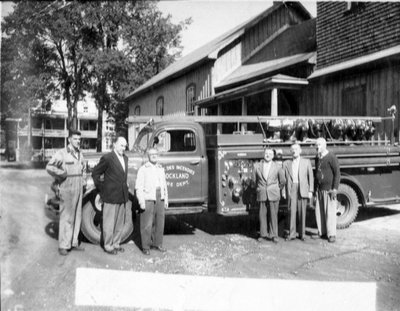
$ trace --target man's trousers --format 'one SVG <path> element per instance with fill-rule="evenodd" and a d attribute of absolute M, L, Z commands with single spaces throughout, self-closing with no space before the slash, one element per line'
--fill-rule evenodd
<path fill-rule="evenodd" d="M 107 251 L 111 251 L 115 249 L 120 247 L 125 220 L 125 215 L 126 203 L 114 204 L 108 203 L 104 203 L 102 212 L 103 214 L 103 223 L 102 221 L 103 229 L 103 237 L 104 249 Z"/>
<path fill-rule="evenodd" d="M 315 213 L 318 230 L 318 234 L 321 236 L 325 236 L 329 237 L 332 236 L 336 236 L 336 225 L 337 219 L 336 221 L 337 200 L 332 200 L 328 192 L 328 191 L 317 190 L 317 197 Z"/>
<path fill-rule="evenodd" d="M 259 213 L 260 229 L 260 236 L 263 237 L 273 238 L 278 237 L 278 219 L 279 201 L 259 201 L 260 207 Z"/>
<path fill-rule="evenodd" d="M 289 219 L 289 239 L 296 238 L 296 230 L 298 233 L 299 238 L 305 237 L 305 232 L 306 210 L 308 198 L 302 198 L 299 191 L 299 184 L 294 182 L 291 188 L 291 193 L 289 193 L 288 203 L 289 213 L 288 217 Z M 297 225 L 298 222 L 298 227 Z"/>
<path fill-rule="evenodd" d="M 142 250 L 149 250 L 151 246 L 158 247 L 162 246 L 163 242 L 163 238 L 165 221 L 165 211 L 164 200 L 161 200 L 161 194 L 159 190 L 157 190 L 156 201 L 146 200 L 145 203 L 145 208 L 144 212 L 140 216 L 140 227 L 142 246 Z"/>
<path fill-rule="evenodd" d="M 78 246 L 78 238 L 81 226 L 82 212 L 82 190 L 81 183 L 79 183 L 74 179 L 70 182 L 72 186 L 67 189 L 60 189 L 60 207 L 59 230 L 58 238 L 59 244 L 59 248 L 64 249 L 69 249 Z"/>

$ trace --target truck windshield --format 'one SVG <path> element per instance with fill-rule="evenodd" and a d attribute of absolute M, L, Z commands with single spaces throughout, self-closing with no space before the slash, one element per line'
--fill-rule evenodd
<path fill-rule="evenodd" d="M 133 146 L 132 151 L 135 152 L 144 152 L 148 147 L 149 142 L 151 137 L 153 133 L 153 130 L 148 128 L 146 129 L 141 130 Z"/>

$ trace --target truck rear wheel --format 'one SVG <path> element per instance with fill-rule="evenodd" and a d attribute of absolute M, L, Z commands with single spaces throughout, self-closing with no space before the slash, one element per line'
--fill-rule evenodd
<path fill-rule="evenodd" d="M 82 211 L 82 217 L 81 230 L 83 234 L 87 240 L 94 244 L 100 244 L 101 234 L 101 226 L 102 218 L 101 211 L 95 207 L 96 201 L 96 197 L 98 201 L 99 193 L 94 193 L 84 200 Z M 130 238 L 133 232 L 134 227 L 133 226 L 131 202 L 129 201 L 127 204 L 125 217 L 126 217 L 125 225 L 123 229 L 122 238 L 123 243 L 127 242 Z"/>
<path fill-rule="evenodd" d="M 357 216 L 359 208 L 359 202 L 356 193 L 353 188 L 348 185 L 340 183 L 337 195 L 337 229 L 343 229 L 349 227 L 353 223 Z"/>

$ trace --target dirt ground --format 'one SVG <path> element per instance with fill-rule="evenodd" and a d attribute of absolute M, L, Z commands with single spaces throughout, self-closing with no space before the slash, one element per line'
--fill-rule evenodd
<path fill-rule="evenodd" d="M 272 279 L 359 282 L 373 282 L 377 283 L 376 310 L 400 310 L 400 205 L 361 210 L 357 220 L 350 228 L 338 231 L 337 243 L 331 244 L 324 240 L 314 240 L 309 238 L 304 242 L 298 240 L 287 242 L 281 238 L 278 244 L 257 242 L 258 216 L 224 218 L 209 214 L 169 217 L 166 223 L 164 244 L 168 251 L 164 254 L 154 252 L 149 256 L 143 256 L 138 247 L 138 236 L 136 228 L 131 242 L 125 245 L 126 251 L 116 256 L 110 256 L 104 253 L 99 246 L 84 242 L 85 252 L 75 252 L 63 258 L 57 254 L 57 241 L 58 223 L 52 214 L 46 213 L 43 206 L 45 192 L 49 193 L 50 177 L 42 169 L 24 169 L 4 166 L 0 168 L 1 222 L 1 298 L 2 310 L 111 310 L 107 308 L 79 307 L 75 305 L 75 270 L 80 267 L 206 276 L 234 277 Z M 307 234 L 316 233 L 313 215 L 309 212 Z M 284 221 L 279 225 L 282 234 Z"/>

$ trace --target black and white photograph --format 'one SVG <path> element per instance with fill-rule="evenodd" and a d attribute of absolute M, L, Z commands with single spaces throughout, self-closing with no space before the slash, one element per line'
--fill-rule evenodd
<path fill-rule="evenodd" d="M 232 311 L 265 310 L 290 311 L 400 311 L 400 1 L 268 1 L 264 0 L 74 1 L 0 1 L 1 24 L 0 161 L 0 223 L 1 311 L 112 310 Z"/>

